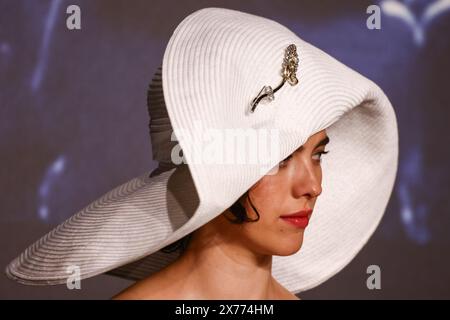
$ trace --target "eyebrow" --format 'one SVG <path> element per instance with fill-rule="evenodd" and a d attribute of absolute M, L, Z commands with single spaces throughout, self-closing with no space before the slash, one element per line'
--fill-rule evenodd
<path fill-rule="evenodd" d="M 327 136 L 317 144 L 314 148 L 315 149 L 320 146 L 328 144 L 330 141 L 329 137 Z M 303 144 L 302 146 L 301 146 L 296 150 L 300 151 L 304 148 Z"/>
<path fill-rule="evenodd" d="M 325 137 L 325 138 L 318 143 L 315 147 L 316 148 L 320 146 L 328 144 L 330 140 L 328 136 Z"/>

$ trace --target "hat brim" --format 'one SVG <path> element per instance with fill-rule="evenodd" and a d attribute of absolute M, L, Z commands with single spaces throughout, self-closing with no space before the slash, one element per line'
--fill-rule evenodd
<path fill-rule="evenodd" d="M 305 231 L 301 249 L 291 256 L 273 256 L 273 275 L 277 280 L 294 294 L 316 287 L 338 273 L 351 262 L 369 240 L 378 226 L 386 210 L 394 186 L 398 163 L 398 137 L 395 114 L 386 97 L 376 88 L 378 99 L 371 99 L 372 94 L 368 92 L 363 102 L 334 120 L 326 129 L 330 142 L 327 148 L 330 152 L 322 160 L 322 193 L 317 199 L 309 226 Z M 171 255 L 159 252 L 132 263 L 113 270 L 109 274 L 133 280 L 139 280 L 159 269 L 177 257 L 175 253 Z"/>
<path fill-rule="evenodd" d="M 150 178 L 150 171 L 134 178 L 108 192 L 61 224 L 33 244 L 7 266 L 6 273 L 9 277 L 23 284 L 32 285 L 45 285 L 64 284 L 77 267 L 82 279 L 94 276 L 139 259 L 159 250 L 165 246 L 165 241 L 173 242 L 176 237 L 174 233 L 192 217 L 200 204 L 187 165 L 182 165 Z M 157 270 L 174 259 L 175 255 L 162 253 L 153 257 L 156 262 L 147 266 L 145 270 Z"/>
<path fill-rule="evenodd" d="M 148 276 L 174 261 L 178 256 L 178 252 L 167 253 L 159 250 L 193 231 L 219 214 L 226 208 L 202 207 L 197 196 L 196 189 L 187 165 L 183 165 L 150 178 L 148 172 L 125 183 L 110 191 L 64 222 L 32 245 L 7 266 L 6 272 L 9 277 L 23 284 L 32 285 L 44 285 L 65 284 L 71 273 L 69 267 L 80 267 L 80 280 L 105 273 L 136 281 Z M 290 256 L 273 256 L 273 276 L 294 294 L 321 284 L 344 268 L 358 253 L 376 229 L 385 211 L 394 183 L 397 169 L 398 143 L 392 110 L 367 99 L 326 128 L 327 134 L 330 138 L 329 153 L 322 161 L 323 181 L 323 192 L 317 200 L 312 219 L 305 233 L 302 249 Z M 372 144 L 376 145 L 385 152 L 369 152 Z M 364 135 L 358 131 L 362 124 L 368 129 Z"/>

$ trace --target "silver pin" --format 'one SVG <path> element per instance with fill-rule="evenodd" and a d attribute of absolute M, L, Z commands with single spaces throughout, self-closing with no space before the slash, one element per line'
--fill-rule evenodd
<path fill-rule="evenodd" d="M 273 90 L 271 86 L 264 86 L 260 91 L 256 97 L 252 100 L 251 107 L 251 112 L 253 112 L 258 104 L 262 101 L 267 101 L 269 102 L 274 100 L 274 93 L 282 87 L 287 80 L 291 86 L 296 85 L 298 81 L 296 74 L 298 66 L 299 61 L 296 47 L 294 44 L 290 44 L 286 49 L 285 54 L 282 65 L 282 80 L 280 84 Z"/>

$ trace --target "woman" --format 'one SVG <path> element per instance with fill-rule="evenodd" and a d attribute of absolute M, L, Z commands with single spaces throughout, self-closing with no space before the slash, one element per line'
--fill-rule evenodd
<path fill-rule="evenodd" d="M 180 258 L 154 275 L 142 280 L 115 297 L 117 299 L 299 299 L 275 280 L 271 272 L 273 255 L 287 256 L 296 253 L 301 247 L 307 222 L 311 216 L 317 198 L 321 192 L 322 171 L 320 163 L 322 154 L 326 153 L 325 146 L 329 141 L 324 129 L 310 137 L 304 145 L 279 164 L 280 168 L 276 174 L 265 176 L 253 186 L 241 201 L 250 222 L 240 223 L 232 223 L 239 215 L 228 210 L 194 232 L 191 239 L 187 238 L 182 241 L 189 241 L 187 248 Z M 296 221 L 281 218 L 301 212 Z"/>
<path fill-rule="evenodd" d="M 220 8 L 205 8 L 192 13 L 179 24 L 170 39 L 165 52 L 161 69 L 154 78 L 149 91 L 150 134 L 154 159 L 160 163 L 157 169 L 130 180 L 105 194 L 37 241 L 8 265 L 6 272 L 9 277 L 23 284 L 63 284 L 72 279 L 66 270 L 79 270 L 78 280 L 105 273 L 138 281 L 114 298 L 121 299 L 295 299 L 297 294 L 321 284 L 344 268 L 364 246 L 380 222 L 393 189 L 398 163 L 398 134 L 395 113 L 387 97 L 376 84 L 300 38 L 286 27 L 272 20 L 242 12 Z M 239 143 L 232 144 L 237 136 Z"/>

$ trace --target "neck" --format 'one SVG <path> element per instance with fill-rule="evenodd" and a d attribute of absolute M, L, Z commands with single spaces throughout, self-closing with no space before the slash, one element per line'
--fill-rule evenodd
<path fill-rule="evenodd" d="M 275 290 L 275 282 L 271 274 L 272 260 L 272 255 L 257 255 L 249 249 L 230 239 L 219 238 L 215 230 L 199 230 L 192 238 L 188 247 L 180 258 L 172 266 L 174 272 L 184 279 L 182 287 L 186 289 L 186 294 L 195 299 L 268 299 Z"/>

